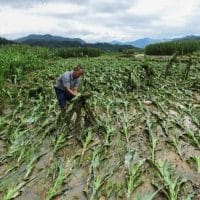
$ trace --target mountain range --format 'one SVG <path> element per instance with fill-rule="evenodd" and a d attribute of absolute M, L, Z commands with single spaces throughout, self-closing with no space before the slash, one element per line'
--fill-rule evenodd
<path fill-rule="evenodd" d="M 0 44 L 13 43 L 20 43 L 24 44 L 41 46 L 54 47 L 92 47 L 107 51 L 117 51 L 120 49 L 134 49 L 143 48 L 148 45 L 151 44 L 169 41 L 188 40 L 200 40 L 200 36 L 196 36 L 192 35 L 179 38 L 165 39 L 164 39 L 142 38 L 137 40 L 124 42 L 118 41 L 113 41 L 109 43 L 102 42 L 94 43 L 88 43 L 85 41 L 79 38 L 67 38 L 59 36 L 53 36 L 49 34 L 42 35 L 36 34 L 32 34 L 25 37 L 19 38 L 12 41 L 4 39 L 5 38 L 0 38 Z"/>
<path fill-rule="evenodd" d="M 146 48 L 144 47 L 150 44 L 154 44 L 157 43 L 170 41 L 189 40 L 200 40 L 200 36 L 188 35 L 190 36 L 188 36 L 177 38 L 160 39 L 146 38 L 142 38 L 137 40 L 125 42 L 115 41 L 110 42 L 113 44 L 122 44 L 120 45 L 125 44 L 130 45 L 140 48 Z"/>
<path fill-rule="evenodd" d="M 19 43 L 31 45 L 36 46 L 56 47 L 60 48 L 61 47 L 87 47 L 98 48 L 104 51 L 117 51 L 120 49 L 139 49 L 129 44 L 114 44 L 101 42 L 95 43 L 88 43 L 85 41 L 79 38 L 68 38 L 57 36 L 53 36 L 49 34 L 43 35 L 32 34 L 25 37 L 24 37 L 14 40 L 14 42 Z"/>
<path fill-rule="evenodd" d="M 140 39 L 136 39 L 138 40 L 123 42 L 117 41 L 113 41 L 110 43 L 115 44 L 122 44 L 120 45 L 125 44 L 130 45 L 140 48 L 146 48 L 144 47 L 150 44 L 158 43 L 168 41 L 170 41 L 170 39 L 160 39 L 146 38 L 142 38 Z"/>
<path fill-rule="evenodd" d="M 8 40 L 4 38 L 1 38 L 0 36 L 0 46 L 2 44 L 3 45 L 10 44 L 14 44 L 15 42 Z"/>
<path fill-rule="evenodd" d="M 24 37 L 14 40 L 15 42 L 20 43 L 28 43 L 32 44 L 33 41 L 37 41 L 50 42 L 54 43 L 55 42 L 59 43 L 60 42 L 77 42 L 83 45 L 84 44 L 85 44 L 87 43 L 83 40 L 79 38 L 67 38 L 59 36 L 53 36 L 49 34 L 43 35 L 31 34 L 33 35 L 31 35 Z"/>

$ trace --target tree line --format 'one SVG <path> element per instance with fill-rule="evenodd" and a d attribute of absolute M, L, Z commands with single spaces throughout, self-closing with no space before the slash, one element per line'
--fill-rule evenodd
<path fill-rule="evenodd" d="M 57 50 L 57 54 L 58 56 L 63 58 L 78 57 L 84 57 L 88 56 L 89 57 L 97 57 L 101 55 L 102 51 L 96 48 L 88 48 L 84 47 L 86 48 L 61 48 Z"/>
<path fill-rule="evenodd" d="M 192 53 L 200 50 L 200 40 L 188 40 L 184 41 L 175 41 L 165 42 L 161 43 L 153 44 L 146 46 L 145 50 L 145 54 L 148 55 L 172 55 L 177 52 L 180 56 L 181 55 Z"/>

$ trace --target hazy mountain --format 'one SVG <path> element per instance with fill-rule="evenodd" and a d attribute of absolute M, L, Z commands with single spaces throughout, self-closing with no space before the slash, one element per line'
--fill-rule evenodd
<path fill-rule="evenodd" d="M 200 36 L 190 35 L 189 36 L 181 37 L 182 38 L 177 38 L 173 39 L 173 41 L 176 40 L 200 40 Z"/>
<path fill-rule="evenodd" d="M 113 44 L 100 42 L 96 43 L 87 43 L 83 40 L 79 38 L 66 38 L 58 36 L 53 36 L 48 34 L 44 35 L 37 35 L 33 34 L 35 35 L 30 35 L 26 37 L 20 38 L 13 41 L 20 43 L 36 46 L 55 47 L 91 47 L 98 48 L 104 51 L 117 51 L 120 49 L 136 49 L 133 45 L 123 44 L 122 45 L 118 44 Z"/>
<path fill-rule="evenodd" d="M 142 38 L 137 40 L 124 42 L 117 41 L 113 41 L 110 43 L 115 44 L 121 44 L 119 45 L 125 44 L 134 46 L 139 48 L 143 48 L 148 45 L 151 44 L 157 43 L 161 42 L 170 41 L 170 39 L 158 39 L 146 38 Z"/>
<path fill-rule="evenodd" d="M 27 43 L 32 44 L 30 43 L 34 41 L 41 42 L 55 42 L 53 43 L 58 42 L 58 43 L 61 42 L 77 42 L 81 44 L 83 44 L 87 43 L 79 38 L 68 38 L 57 36 L 53 36 L 49 34 L 43 35 L 31 34 L 33 35 L 31 35 L 24 37 L 14 40 L 15 41 L 19 43 Z"/>
<path fill-rule="evenodd" d="M 170 39 L 159 39 L 145 38 L 141 38 L 143 39 L 139 39 L 131 42 L 126 42 L 126 44 L 132 45 L 140 48 L 144 48 L 146 46 L 150 44 L 158 43 L 168 41 L 170 41 Z"/>
<path fill-rule="evenodd" d="M 111 44 L 116 45 L 121 45 L 122 43 L 122 45 L 126 43 L 118 41 L 117 40 L 113 40 L 111 43 Z"/>
<path fill-rule="evenodd" d="M 146 48 L 144 47 L 150 44 L 154 44 L 157 43 L 170 41 L 185 40 L 200 40 L 200 36 L 190 35 L 188 36 L 177 38 L 160 39 L 146 38 L 142 38 L 137 40 L 124 42 L 118 41 L 115 40 L 110 43 L 113 44 L 118 44 L 122 45 L 125 44 L 132 45 L 139 48 Z"/>
<path fill-rule="evenodd" d="M 8 40 L 4 38 L 1 38 L 0 36 L 0 45 L 10 44 L 14 44 L 15 42 Z"/>
<path fill-rule="evenodd" d="M 115 40 L 109 43 L 100 42 L 96 43 L 88 43 L 83 40 L 79 38 L 68 38 L 57 36 L 53 36 L 49 34 L 43 35 L 34 34 L 14 40 L 14 42 L 25 44 L 33 45 L 36 46 L 57 47 L 93 47 L 108 51 L 117 51 L 120 49 L 132 49 L 143 48 L 148 45 L 162 42 L 178 40 L 200 40 L 200 36 L 196 36 L 192 35 L 178 38 L 166 39 L 164 39 L 142 38 L 137 40 L 124 42 L 118 41 Z"/>

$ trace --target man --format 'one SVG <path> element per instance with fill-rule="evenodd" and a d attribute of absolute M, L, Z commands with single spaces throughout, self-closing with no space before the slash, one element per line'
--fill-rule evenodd
<path fill-rule="evenodd" d="M 64 112 L 67 101 L 69 101 L 74 97 L 76 96 L 78 91 L 78 87 L 80 83 L 80 75 L 81 77 L 84 73 L 84 70 L 81 65 L 77 65 L 73 70 L 74 71 L 68 71 L 61 75 L 57 80 L 57 82 L 55 88 L 54 86 L 57 97 L 59 104 L 62 112 L 63 110 Z"/>

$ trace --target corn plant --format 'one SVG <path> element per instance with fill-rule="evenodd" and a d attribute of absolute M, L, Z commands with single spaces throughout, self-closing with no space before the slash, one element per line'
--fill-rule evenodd
<path fill-rule="evenodd" d="M 153 134 L 152 130 L 152 126 L 153 124 L 150 119 L 149 114 L 147 117 L 146 124 L 148 133 L 150 138 L 152 151 L 151 152 L 151 156 L 154 163 L 155 159 L 155 155 L 156 147 L 158 142 L 158 138 Z"/>
<path fill-rule="evenodd" d="M 173 62 L 175 62 L 177 58 L 178 54 L 178 52 L 174 53 L 173 55 L 170 59 L 166 66 L 165 71 L 165 76 L 167 76 L 171 74 L 172 66 Z"/>
<path fill-rule="evenodd" d="M 102 152 L 103 150 L 101 146 L 99 146 L 93 151 L 91 163 L 89 169 L 89 178 L 87 179 L 87 183 L 85 188 L 84 191 L 85 196 L 88 197 L 89 193 L 89 186 L 93 176 L 95 177 L 97 176 L 96 172 L 98 168 L 99 170 L 100 163 L 102 159 L 101 156 L 102 158 Z"/>
<path fill-rule="evenodd" d="M 167 141 L 177 150 L 179 156 L 182 158 L 181 147 L 179 144 L 179 137 L 176 136 L 178 135 L 170 135 L 172 136 L 168 136 L 171 138 Z"/>
<path fill-rule="evenodd" d="M 66 163 L 66 166 L 65 164 L 61 162 L 62 163 L 58 163 L 51 169 L 55 170 L 56 175 L 55 176 L 52 184 L 48 191 L 46 196 L 46 200 L 50 200 L 55 198 L 53 197 L 56 197 L 59 193 L 59 189 L 67 178 L 71 173 L 72 168 L 71 164 L 71 160 L 69 158 Z"/>
<path fill-rule="evenodd" d="M 90 173 L 95 173 L 95 171 L 100 165 L 102 159 L 103 159 L 102 157 L 104 152 L 102 146 L 98 146 L 93 152 L 92 157 L 90 168 Z"/>
<path fill-rule="evenodd" d="M 88 129 L 90 130 L 87 130 L 86 134 L 83 136 L 85 137 L 83 141 L 82 140 L 83 147 L 80 158 L 80 162 L 82 162 L 83 157 L 85 153 L 88 149 L 90 142 L 91 144 L 92 138 L 92 134 L 93 136 L 92 129 Z"/>
<path fill-rule="evenodd" d="M 28 179 L 30 175 L 34 168 L 34 165 L 38 159 L 39 159 L 44 155 L 47 153 L 41 153 L 43 154 L 34 156 L 28 164 L 26 169 L 26 173 L 24 177 L 24 180 Z"/>
<path fill-rule="evenodd" d="M 145 161 L 146 160 L 140 160 L 133 164 L 133 166 L 128 170 L 127 174 L 126 183 L 127 187 L 126 196 L 128 199 L 132 196 L 131 195 L 136 188 L 143 183 L 143 182 L 140 177 L 142 172 L 141 169 Z"/>
<path fill-rule="evenodd" d="M 60 133 L 57 138 L 55 142 L 54 149 L 54 151 L 53 149 L 54 154 L 60 149 L 64 146 L 63 145 L 65 142 L 67 138 L 66 134 L 64 133 Z"/>
<path fill-rule="evenodd" d="M 104 138 L 104 144 L 105 146 L 109 146 L 110 144 L 110 139 L 113 134 L 114 134 L 115 130 L 115 129 L 111 123 L 112 123 L 111 119 L 108 118 L 107 117 L 105 122 L 105 117 L 102 121 L 101 119 L 100 125 L 101 124 L 102 131 Z"/>
<path fill-rule="evenodd" d="M 178 199 L 178 195 L 180 191 L 181 186 L 186 182 L 186 179 L 181 178 L 179 177 L 173 178 L 173 171 L 171 167 L 164 161 L 157 161 L 159 162 L 155 162 L 153 165 L 156 169 L 158 173 L 158 178 L 159 176 L 160 181 L 163 185 L 163 188 L 160 190 L 164 193 L 168 200 L 176 200 Z M 159 183 L 153 182 L 153 186 L 154 184 L 158 189 L 160 188 Z"/>
<path fill-rule="evenodd" d="M 199 148 L 200 148 L 200 142 L 193 131 L 191 130 L 187 130 L 185 134 L 183 136 L 184 138 L 188 138 L 190 143 L 195 146 Z"/>
<path fill-rule="evenodd" d="M 6 192 L 8 193 L 4 196 L 3 200 L 9 200 L 14 199 L 20 196 L 21 193 L 23 188 L 30 182 L 34 179 L 36 178 L 34 177 L 28 181 L 24 182 L 26 181 L 24 181 L 20 183 L 16 186 L 12 188 L 11 188 Z"/>
<path fill-rule="evenodd" d="M 144 79 L 146 80 L 146 84 L 149 86 L 153 86 L 153 84 L 154 78 L 153 80 L 155 73 L 153 69 L 147 61 L 146 59 L 142 65 L 143 70 L 144 68 L 145 74 L 145 78 Z"/>
<path fill-rule="evenodd" d="M 188 76 L 191 68 L 192 62 L 192 61 L 191 57 L 190 57 L 187 62 L 187 64 L 185 68 L 183 76 L 183 80 L 189 79 L 188 78 Z"/>
<path fill-rule="evenodd" d="M 104 175 L 99 175 L 95 176 L 93 181 L 92 184 L 92 193 L 90 197 L 88 198 L 91 200 L 95 200 L 97 198 L 97 194 L 99 190 L 110 176 L 111 176 L 111 174 L 108 174 Z"/>
<path fill-rule="evenodd" d="M 191 158 L 190 161 L 195 164 L 196 168 L 197 168 L 197 172 L 200 173 L 200 157 L 199 156 L 195 156 Z"/>
<path fill-rule="evenodd" d="M 18 196 L 18 187 L 13 187 L 15 188 L 10 189 L 4 197 L 3 200 L 9 200 L 14 198 Z"/>
<path fill-rule="evenodd" d="M 133 199 L 136 200 L 154 200 L 156 195 L 160 192 L 161 189 L 158 189 L 157 191 L 150 193 L 144 193 L 146 194 L 141 193 L 137 194 L 136 198 Z"/>
<path fill-rule="evenodd" d="M 121 133 L 125 136 L 128 150 L 130 148 L 130 144 L 131 130 L 134 126 L 135 119 L 134 116 L 128 113 L 127 108 L 125 108 L 125 111 L 124 111 L 117 117 L 118 123 L 119 124 L 122 126 L 122 130 Z"/>

